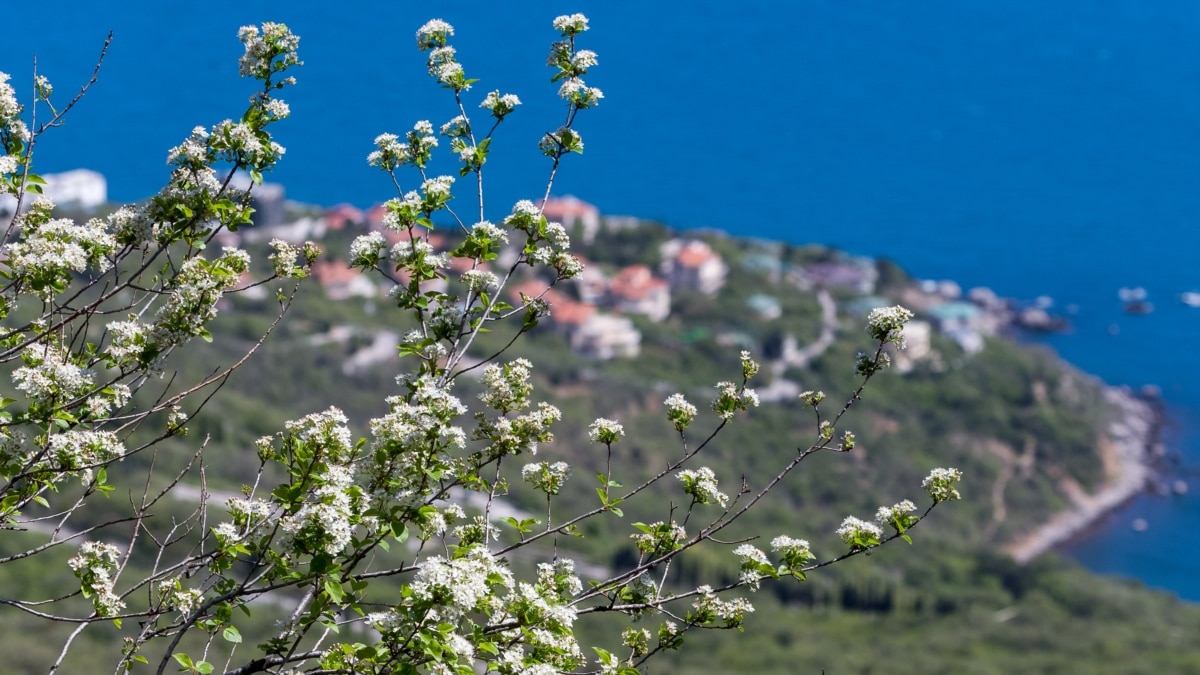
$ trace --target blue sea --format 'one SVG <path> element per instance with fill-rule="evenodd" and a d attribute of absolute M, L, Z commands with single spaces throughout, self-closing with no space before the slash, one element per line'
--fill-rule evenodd
<path fill-rule="evenodd" d="M 1059 312 L 1071 312 L 1073 332 L 1046 341 L 1065 358 L 1113 384 L 1160 386 L 1174 421 L 1167 440 L 1180 454 L 1185 480 L 1200 468 L 1200 362 L 1192 352 L 1200 335 L 1200 311 L 1179 304 L 1177 294 L 1200 289 L 1200 4 L 1190 0 L 694 0 L 684 3 L 618 1 L 397 2 L 347 3 L 254 0 L 223 5 L 142 0 L 106 3 L 61 0 L 52 15 L 10 25 L 0 45 L 0 67 L 26 88 L 34 62 L 64 96 L 86 81 L 109 29 L 115 35 L 98 82 L 62 127 L 45 136 L 36 154 L 43 173 L 85 167 L 106 174 L 112 199 L 134 201 L 152 194 L 166 177 L 165 156 L 193 127 L 239 116 L 254 86 L 237 78 L 238 26 L 269 20 L 286 22 L 302 36 L 299 86 L 284 92 L 294 116 L 276 128 L 289 153 L 273 176 L 298 201 L 367 206 L 393 196 L 388 179 L 364 163 L 375 136 L 384 131 L 401 133 L 426 116 L 438 124 L 456 114 L 450 96 L 428 79 L 413 40 L 415 29 L 434 16 L 455 24 L 460 59 L 479 82 L 467 97 L 471 107 L 491 89 L 518 94 L 526 104 L 500 130 L 488 175 L 489 217 L 500 218 L 516 199 L 540 196 L 550 166 L 534 149 L 539 135 L 560 125 L 562 112 L 544 64 L 554 15 L 583 11 L 592 19 L 583 45 L 600 53 L 589 83 L 605 90 L 605 101 L 579 119 L 587 153 L 569 159 L 554 192 L 580 195 L 610 213 L 654 218 L 678 227 L 715 227 L 739 234 L 836 245 L 852 252 L 893 258 L 918 277 L 955 280 L 1017 298 L 1052 297 Z M 1070 553 L 1090 568 L 1133 577 L 1200 601 L 1200 577 L 1192 560 L 1200 545 L 1185 533 L 1200 531 L 1200 479 L 1191 496 L 1140 498 Z M 1156 311 L 1146 316 L 1125 316 L 1116 292 L 1124 286 L 1144 286 Z M 1129 523 L 1140 516 L 1149 530 L 1135 534 Z"/>

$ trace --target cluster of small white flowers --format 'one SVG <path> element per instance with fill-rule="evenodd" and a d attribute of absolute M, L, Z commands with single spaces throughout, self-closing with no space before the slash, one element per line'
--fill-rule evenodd
<path fill-rule="evenodd" d="M 733 553 L 740 558 L 741 565 L 740 582 L 746 585 L 753 591 L 758 591 L 763 575 L 759 568 L 763 565 L 771 565 L 766 554 L 756 547 L 749 544 L 742 544 L 735 548 Z"/>
<path fill-rule="evenodd" d="M 251 157 L 261 154 L 264 149 L 262 142 L 256 135 L 253 129 L 248 125 L 242 122 L 234 122 L 230 120 L 225 120 L 213 127 L 212 134 L 212 142 L 217 149 L 239 153 Z"/>
<path fill-rule="evenodd" d="M 264 110 L 275 119 L 283 119 L 290 116 L 290 108 L 287 103 L 279 99 L 270 99 L 264 106 Z"/>
<path fill-rule="evenodd" d="M 69 473 L 78 475 L 85 484 L 91 481 L 95 467 L 109 461 L 123 457 L 126 449 L 114 432 L 73 429 L 51 436 L 48 443 L 50 453 L 54 458 L 56 469 Z"/>
<path fill-rule="evenodd" d="M 144 208 L 129 206 L 123 206 L 107 217 L 110 230 L 120 243 L 135 246 L 139 246 L 150 240 L 153 235 L 153 220 L 146 215 Z"/>
<path fill-rule="evenodd" d="M 15 91 L 9 83 L 10 76 L 6 73 L 0 71 L 0 131 L 6 131 L 15 138 L 24 142 L 29 140 L 29 134 L 26 126 L 19 116 L 23 109 L 16 97 Z M 10 173 L 16 169 L 16 161 L 14 157 L 1 168 L 5 168 L 11 163 L 13 168 L 2 171 L 0 173 Z"/>
<path fill-rule="evenodd" d="M 729 497 L 718 490 L 718 481 L 713 471 L 708 467 L 702 467 L 695 470 L 687 469 L 680 471 L 676 476 L 684 485 L 684 492 L 692 497 L 697 504 L 717 504 L 723 508 L 727 506 Z"/>
<path fill-rule="evenodd" d="M 356 267 L 374 267 L 382 258 L 387 248 L 386 241 L 381 232 L 373 231 L 367 234 L 356 237 L 353 241 L 350 248 L 350 265 Z"/>
<path fill-rule="evenodd" d="M 712 408 L 724 421 L 730 421 L 738 410 L 745 410 L 750 407 L 756 407 L 760 406 L 760 400 L 755 390 L 746 387 L 742 387 L 732 382 L 725 381 L 717 383 L 718 396 L 712 403 Z"/>
<path fill-rule="evenodd" d="M 447 389 L 439 385 L 429 377 L 422 377 L 416 384 L 416 389 L 410 397 L 388 397 L 389 414 L 370 420 L 370 429 L 374 438 L 373 446 L 377 448 L 389 448 L 389 454 L 410 451 L 425 447 L 433 440 L 444 446 L 462 448 L 466 443 L 466 435 L 462 428 L 451 424 L 453 420 L 466 412 L 466 406 Z"/>
<path fill-rule="evenodd" d="M 883 536 L 883 532 L 881 528 L 874 523 L 868 522 L 853 516 L 847 516 L 843 521 L 841 525 L 837 528 L 836 533 L 846 544 L 853 545 L 857 539 L 864 536 L 871 538 L 879 539 Z"/>
<path fill-rule="evenodd" d="M 580 108 L 588 108 L 596 105 L 605 96 L 600 88 L 587 86 L 582 78 L 572 77 L 563 81 L 558 93 L 561 98 L 570 102 Z"/>
<path fill-rule="evenodd" d="M 623 425 L 613 420 L 605 418 L 598 418 L 589 426 L 588 433 L 588 437 L 590 441 L 598 443 L 609 444 L 615 443 L 624 436 L 624 432 Z"/>
<path fill-rule="evenodd" d="M 239 62 L 239 68 L 241 76 L 267 77 L 272 71 L 272 53 L 283 52 L 284 62 L 291 64 L 300 64 L 297 53 L 299 37 L 291 32 L 284 24 L 268 22 L 262 24 L 262 32 L 256 26 L 245 26 L 239 29 L 238 38 L 244 44 L 245 51 Z"/>
<path fill-rule="evenodd" d="M 587 69 L 593 67 L 598 64 L 598 59 L 596 53 L 590 50 L 577 50 L 571 60 L 573 66 L 580 72 L 586 72 Z"/>
<path fill-rule="evenodd" d="M 50 280 L 69 281 L 71 273 L 84 272 L 91 265 L 102 271 L 106 270 L 112 265 L 108 257 L 116 248 L 116 240 L 108 231 L 107 223 L 98 219 L 92 219 L 82 226 L 68 219 L 55 219 L 39 226 L 35 229 L 24 231 L 24 240 L 7 244 L 5 249 L 11 270 L 19 276 L 30 276 Z"/>
<path fill-rule="evenodd" d="M 262 525 L 270 519 L 274 508 L 271 503 L 261 499 L 239 498 L 231 498 L 225 503 L 234 522 L 252 531 Z"/>
<path fill-rule="evenodd" d="M 29 398 L 36 400 L 48 400 L 54 398 L 65 400 L 71 400 L 89 391 L 94 385 L 92 372 L 71 362 L 65 350 L 56 345 L 35 343 L 26 347 L 22 355 L 27 365 L 14 371 L 12 377 L 17 389 L 26 393 Z"/>
<path fill-rule="evenodd" d="M 367 155 L 368 165 L 384 168 L 391 168 L 398 164 L 397 159 L 407 154 L 407 144 L 400 143 L 396 134 L 384 133 L 377 136 L 374 141 L 376 149 Z M 389 165 L 389 159 L 396 163 Z"/>
<path fill-rule="evenodd" d="M 501 119 L 513 111 L 517 106 L 522 105 L 519 97 L 513 94 L 505 94 L 501 95 L 498 90 L 488 93 L 481 104 L 481 107 L 487 109 L 492 112 L 493 116 Z"/>
<path fill-rule="evenodd" d="M 285 422 L 285 430 L 304 442 L 319 445 L 324 453 L 332 462 L 341 463 L 352 459 L 353 442 L 350 431 L 347 426 L 348 419 L 343 412 L 335 407 L 331 407 L 322 412 L 310 414 L 296 420 Z"/>
<path fill-rule="evenodd" d="M 749 562 L 760 564 L 769 564 L 769 560 L 764 552 L 758 548 L 750 544 L 742 544 L 733 549 L 733 554 L 741 559 L 742 564 Z"/>
<path fill-rule="evenodd" d="M 785 535 L 780 535 L 771 540 L 771 545 L 772 551 L 778 552 L 786 556 L 796 556 L 809 557 L 811 553 L 809 542 L 803 539 L 798 539 Z"/>
<path fill-rule="evenodd" d="M 452 25 L 440 19 L 432 19 L 418 29 L 416 36 L 419 49 L 423 51 L 445 45 L 447 38 L 454 35 L 454 29 Z"/>
<path fill-rule="evenodd" d="M 962 472 L 955 468 L 934 468 L 922 482 L 922 486 L 937 504 L 943 501 L 956 500 L 962 498 L 959 492 L 954 486 L 962 477 Z"/>
<path fill-rule="evenodd" d="M 482 380 L 486 390 L 478 398 L 491 409 L 501 411 L 506 411 L 523 409 L 529 405 L 529 395 L 534 387 L 530 381 L 532 364 L 524 358 L 519 358 L 506 364 L 490 364 L 485 369 Z"/>
<path fill-rule="evenodd" d="M 643 532 L 630 535 L 639 551 L 646 553 L 662 552 L 666 550 L 674 550 L 687 536 L 685 528 L 675 522 L 671 523 L 664 536 L 653 534 L 661 531 L 666 525 L 665 521 L 658 521 L 649 525 L 648 529 L 652 532 Z"/>
<path fill-rule="evenodd" d="M 119 365 L 136 364 L 142 355 L 145 342 L 145 326 L 131 317 L 131 320 L 110 322 L 106 327 L 109 338 L 108 356 Z"/>
<path fill-rule="evenodd" d="M 552 495 L 558 494 L 565 482 L 571 476 L 571 468 L 567 463 L 559 461 L 553 463 L 541 462 L 526 464 L 522 469 L 522 478 L 533 485 L 537 489 Z"/>
<path fill-rule="evenodd" d="M 217 304 L 223 296 L 223 292 L 239 283 L 239 273 L 245 270 L 244 258 L 227 255 L 208 264 L 202 257 L 192 258 L 184 262 L 176 276 L 166 301 L 158 310 L 154 324 L 148 335 L 147 342 L 158 346 L 163 355 L 170 347 L 184 343 L 203 332 L 204 328 L 217 314 Z M 218 276 L 218 271 L 238 273 Z"/>
<path fill-rule="evenodd" d="M 208 149 L 208 140 L 210 136 L 207 130 L 201 126 L 196 126 L 189 137 L 182 143 L 169 151 L 167 161 L 168 165 L 185 166 L 201 166 L 209 164 Z"/>
<path fill-rule="evenodd" d="M 469 136 L 470 130 L 470 126 L 468 118 L 460 114 L 443 124 L 440 129 L 440 133 L 444 136 L 451 138 L 457 138 Z"/>
<path fill-rule="evenodd" d="M 479 269 L 473 269 L 465 272 L 461 275 L 460 279 L 465 286 L 472 292 L 489 292 L 500 287 L 500 281 L 496 274 L 490 271 Z"/>
<path fill-rule="evenodd" d="M 428 600 L 437 602 L 442 620 L 451 622 L 463 614 L 484 608 L 490 601 L 493 595 L 493 588 L 489 577 L 496 577 L 501 585 L 511 588 L 513 584 L 512 573 L 489 553 L 486 546 L 478 545 L 472 547 L 466 554 L 452 559 L 437 557 L 427 559 L 418 564 L 418 570 L 411 585 L 414 597 L 420 600 Z"/>
<path fill-rule="evenodd" d="M 17 158 L 5 155 L 0 157 L 0 175 L 4 175 L 13 173 L 18 169 L 19 165 Z"/>
<path fill-rule="evenodd" d="M 441 508 L 421 509 L 422 519 L 419 524 L 421 529 L 423 540 L 428 540 L 434 537 L 444 535 L 452 522 L 463 519 L 466 515 L 461 506 L 454 504 L 448 504 Z"/>
<path fill-rule="evenodd" d="M 869 313 L 867 324 L 867 330 L 873 339 L 894 343 L 900 348 L 904 348 L 903 333 L 903 328 L 913 317 L 913 313 L 904 307 L 898 306 L 876 308 Z"/>
<path fill-rule="evenodd" d="M 118 383 L 113 384 L 101 391 L 89 396 L 85 402 L 88 417 L 94 420 L 99 420 L 107 417 L 112 410 L 120 408 L 126 404 L 131 396 L 131 391 L 127 384 Z"/>
<path fill-rule="evenodd" d="M 94 608 L 100 616 L 109 617 L 118 614 L 125 606 L 124 602 L 114 594 L 112 574 L 117 568 L 120 558 L 120 550 L 115 546 L 110 544 L 88 541 L 80 546 L 79 553 L 68 560 L 68 564 L 81 583 L 81 589 L 86 596 L 91 596 Z"/>
<path fill-rule="evenodd" d="M 553 24 L 554 29 L 566 34 L 574 35 L 588 30 L 588 20 L 586 16 L 580 13 L 570 15 L 562 15 L 557 17 L 553 20 Z"/>
<path fill-rule="evenodd" d="M 694 420 L 697 413 L 697 409 L 693 404 L 689 403 L 681 393 L 675 393 L 663 401 L 667 409 L 667 417 L 674 425 L 677 430 L 681 432 Z"/>
<path fill-rule="evenodd" d="M 442 175 L 424 181 L 420 189 L 428 196 L 446 196 L 450 195 L 452 186 L 455 180 L 452 176 Z"/>
<path fill-rule="evenodd" d="M 348 490 L 353 485 L 353 474 L 346 467 L 334 464 L 319 476 L 320 485 L 313 490 L 312 498 L 316 501 L 305 504 L 294 513 L 280 519 L 281 530 L 293 536 L 295 542 L 313 537 L 321 543 L 321 549 L 332 556 L 342 552 L 349 543 L 353 534 L 351 519 L 354 510 Z"/>
<path fill-rule="evenodd" d="M 503 229 L 486 220 L 473 224 L 471 236 L 478 239 L 484 239 L 501 244 L 507 244 L 509 240 L 507 232 Z"/>
<path fill-rule="evenodd" d="M 269 245 L 273 252 L 269 257 L 272 263 L 275 274 L 282 276 L 287 276 L 295 266 L 300 250 L 288 242 L 277 238 L 270 241 Z"/>
<path fill-rule="evenodd" d="M 729 625 L 738 625 L 744 620 L 745 615 L 755 611 L 753 605 L 744 598 L 736 598 L 726 601 L 716 596 L 711 586 L 704 585 L 697 588 L 698 596 L 693 602 L 693 607 L 699 615 L 713 616 Z"/>
<path fill-rule="evenodd" d="M 462 74 L 463 68 L 456 60 L 456 49 L 450 46 L 442 46 L 430 50 L 427 60 L 428 73 L 444 83 L 450 82 L 454 77 Z"/>
<path fill-rule="evenodd" d="M 914 512 L 916 508 L 915 504 L 909 500 L 904 500 L 892 506 L 880 506 L 876 514 L 875 519 L 877 524 L 882 527 L 893 526 L 893 522 L 898 519 L 904 518 L 907 514 Z"/>
<path fill-rule="evenodd" d="M 189 616 L 199 605 L 205 593 L 199 589 L 188 589 L 182 588 L 180 579 L 171 578 L 160 581 L 158 585 L 159 595 L 164 606 L 169 607 L 177 611 L 183 616 Z"/>
<path fill-rule="evenodd" d="M 419 264 L 421 260 L 426 264 L 436 269 L 448 268 L 452 258 L 446 253 L 435 253 L 432 245 L 424 239 L 403 240 L 396 243 L 389 252 L 388 257 L 399 266 L 409 266 Z"/>

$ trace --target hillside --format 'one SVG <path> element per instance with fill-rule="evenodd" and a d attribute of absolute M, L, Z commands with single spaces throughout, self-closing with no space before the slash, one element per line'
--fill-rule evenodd
<path fill-rule="evenodd" d="M 758 610 L 742 634 L 718 633 L 650 672 L 876 673 L 1175 672 L 1200 667 L 1200 649 L 1190 638 L 1200 626 L 1200 609 L 1128 583 L 1097 577 L 1052 554 L 1036 556 L 1053 538 L 1028 544 L 1032 532 L 1116 483 L 1129 486 L 1131 470 L 1149 442 L 1149 409 L 1043 351 L 1006 338 L 1020 319 L 1009 304 L 980 291 L 964 299 L 952 284 L 922 285 L 889 262 L 853 258 L 829 249 L 731 237 L 713 232 L 677 232 L 648 221 L 580 217 L 572 234 L 591 271 L 578 282 L 556 288 L 550 318 L 509 347 L 505 357 L 533 360 L 540 393 L 565 413 L 554 442 L 541 449 L 540 458 L 569 460 L 581 476 L 600 469 L 603 460 L 586 441 L 586 425 L 598 416 L 619 419 L 629 433 L 615 460 L 623 482 L 650 474 L 679 443 L 662 418 L 662 398 L 679 390 L 697 402 L 712 399 L 713 385 L 738 373 L 738 353 L 745 348 L 765 364 L 756 386 L 764 403 L 719 436 L 708 462 L 720 475 L 740 475 L 751 488 L 770 479 L 780 460 L 810 442 L 815 425 L 796 397 L 803 390 L 823 390 L 835 401 L 850 395 L 855 353 L 870 346 L 862 327 L 869 309 L 901 302 L 919 312 L 906 349 L 870 387 L 847 419 L 859 442 L 848 454 L 818 454 L 741 526 L 742 533 L 803 535 L 819 553 L 838 548 L 833 530 L 843 517 L 912 496 L 930 466 L 955 466 L 964 471 L 963 501 L 939 509 L 913 532 L 913 547 L 895 545 L 811 575 L 807 582 L 768 585 L 753 598 Z M 322 233 L 327 256 L 280 329 L 190 423 L 190 436 L 172 440 L 164 452 L 190 452 L 205 438 L 205 477 L 211 490 L 235 491 L 257 468 L 252 441 L 281 428 L 285 421 L 336 403 L 365 436 L 367 419 L 382 413 L 401 368 L 394 345 L 407 326 L 396 324 L 384 290 L 339 272 L 351 238 L 370 225 L 352 220 Z M 260 336 L 276 307 L 272 294 L 236 293 L 212 333 L 220 338 L 172 366 L 184 373 L 207 373 Z M 567 545 L 590 565 L 605 567 L 631 556 L 627 523 L 661 519 L 661 508 L 645 503 L 608 527 L 593 526 Z M 711 574 L 737 576 L 731 560 L 702 554 L 682 557 L 673 572 L 681 585 Z M 471 351 L 480 360 L 505 348 L 513 332 L 502 329 L 484 336 Z M 562 508 L 581 509 L 595 499 L 586 480 L 564 490 Z M 515 481 L 507 502 L 517 511 L 536 512 L 540 501 Z M 148 459 L 137 457 L 119 471 L 136 478 Z M 458 381 L 464 400 L 477 386 L 468 373 Z M 266 239 L 272 233 L 248 231 L 247 238 Z"/>

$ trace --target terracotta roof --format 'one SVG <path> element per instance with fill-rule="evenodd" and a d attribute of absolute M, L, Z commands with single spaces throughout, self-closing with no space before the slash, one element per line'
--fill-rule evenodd
<path fill-rule="evenodd" d="M 719 257 L 707 244 L 701 241 L 690 241 L 680 250 L 676 257 L 676 261 L 682 266 L 686 267 L 695 268 L 699 267 L 713 259 Z"/>
<path fill-rule="evenodd" d="M 359 270 L 348 267 L 347 262 L 336 260 L 319 260 L 313 264 L 311 272 L 313 277 L 323 286 L 349 283 L 362 274 Z"/>
<path fill-rule="evenodd" d="M 668 286 L 668 281 L 653 277 L 650 268 L 644 265 L 632 265 L 621 270 L 610 280 L 609 289 L 613 295 L 629 300 L 637 300 L 642 299 L 654 292 L 666 290 Z"/>
<path fill-rule="evenodd" d="M 594 216 L 599 215 L 598 207 L 570 195 L 559 198 L 554 197 L 539 203 L 545 216 L 548 220 L 570 221 L 587 216 Z"/>

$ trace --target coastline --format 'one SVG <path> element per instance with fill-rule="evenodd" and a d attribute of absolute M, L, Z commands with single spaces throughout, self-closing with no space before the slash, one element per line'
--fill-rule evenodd
<path fill-rule="evenodd" d="M 1106 386 L 1104 392 L 1106 401 L 1114 411 L 1114 417 L 1109 423 L 1107 437 L 1100 440 L 1099 453 L 1104 463 L 1107 477 L 1105 483 L 1093 493 L 1086 493 L 1076 482 L 1062 485 L 1063 491 L 1072 503 L 1071 507 L 1054 515 L 1040 526 L 1008 543 L 1003 549 L 1019 564 L 1027 564 L 1042 554 L 1082 536 L 1106 517 L 1123 506 L 1146 489 L 1154 475 L 1152 448 L 1157 441 L 1162 422 L 1161 406 L 1136 395 L 1127 387 Z"/>

